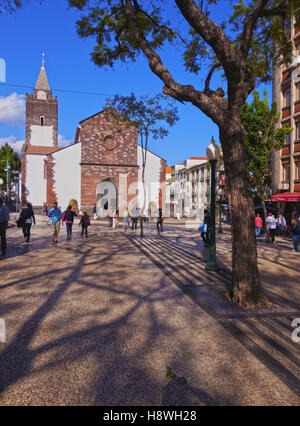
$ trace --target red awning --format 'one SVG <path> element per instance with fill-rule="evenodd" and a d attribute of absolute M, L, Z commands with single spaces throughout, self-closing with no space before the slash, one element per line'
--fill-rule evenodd
<path fill-rule="evenodd" d="M 271 201 L 288 202 L 300 202 L 300 192 L 296 192 L 292 193 L 282 193 L 276 194 L 271 197 Z"/>

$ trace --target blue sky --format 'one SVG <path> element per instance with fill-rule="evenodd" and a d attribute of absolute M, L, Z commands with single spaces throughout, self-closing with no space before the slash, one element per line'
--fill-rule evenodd
<path fill-rule="evenodd" d="M 90 56 L 94 43 L 92 39 L 80 39 L 76 32 L 75 24 L 80 15 L 78 11 L 67 7 L 67 0 L 44 0 L 41 6 L 37 1 L 32 0 L 27 6 L 8 16 L 0 15 L 0 30 L 1 44 L 0 57 L 6 61 L 6 83 L 34 87 L 40 69 L 42 52 L 46 54 L 45 63 L 49 83 L 54 95 L 58 95 L 59 115 L 58 129 L 62 146 L 72 142 L 79 121 L 101 110 L 108 95 L 129 95 L 132 91 L 138 96 L 144 94 L 153 95 L 162 91 L 162 83 L 149 69 L 145 58 L 140 57 L 137 62 L 126 65 L 118 63 L 113 70 L 96 67 L 91 61 Z M 151 141 L 150 149 L 167 160 L 168 164 L 172 165 L 192 156 L 204 156 L 206 148 L 212 136 L 219 140 L 217 126 L 199 110 L 189 104 L 184 105 L 177 103 L 180 119 L 178 123 L 170 129 L 169 136 L 161 141 Z M 24 94 L 31 93 L 31 89 L 6 86 L 0 83 L 0 145 L 8 141 L 19 150 L 25 137 L 24 116 Z M 174 73 L 179 83 L 192 84 L 198 89 L 202 89 L 204 75 L 197 76 L 187 73 L 181 65 L 178 49 L 163 51 L 163 56 L 169 69 Z M 101 93 L 105 96 L 75 94 L 59 92 L 54 89 L 61 89 Z M 215 79 L 219 86 L 222 79 L 217 75 Z M 271 88 L 269 84 L 268 92 L 271 97 Z"/>

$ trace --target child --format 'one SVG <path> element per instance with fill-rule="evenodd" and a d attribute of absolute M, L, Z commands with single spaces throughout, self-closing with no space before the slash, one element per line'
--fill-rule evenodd
<path fill-rule="evenodd" d="M 81 234 L 82 238 L 85 232 L 86 239 L 88 237 L 87 233 L 88 229 L 88 226 L 90 226 L 90 221 L 89 217 L 86 212 L 83 212 L 79 224 L 80 225 L 82 226 L 82 230 Z"/>

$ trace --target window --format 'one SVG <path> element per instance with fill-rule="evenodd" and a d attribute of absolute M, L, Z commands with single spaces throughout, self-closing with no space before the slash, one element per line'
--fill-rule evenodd
<path fill-rule="evenodd" d="M 288 146 L 291 142 L 291 134 L 288 134 L 286 137 L 286 143 Z"/>
<path fill-rule="evenodd" d="M 287 90 L 284 94 L 284 105 L 285 107 L 290 106 L 291 102 L 291 90 Z"/>
<path fill-rule="evenodd" d="M 300 180 L 300 161 L 299 161 L 295 163 L 295 179 Z"/>
<path fill-rule="evenodd" d="M 288 164 L 283 164 L 283 181 L 289 181 L 290 177 L 290 165 Z"/>
<path fill-rule="evenodd" d="M 41 116 L 40 119 L 40 125 L 43 126 L 44 126 L 44 116 Z"/>

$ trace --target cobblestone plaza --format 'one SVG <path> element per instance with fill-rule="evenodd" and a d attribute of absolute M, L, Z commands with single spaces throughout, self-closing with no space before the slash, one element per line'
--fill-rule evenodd
<path fill-rule="evenodd" d="M 13 227 L 8 229 L 8 255 L 0 260 L 0 317 L 5 320 L 7 336 L 6 342 L 0 343 L 0 405 L 162 405 L 300 405 L 300 375 L 299 344 L 292 340 L 292 320 L 300 317 L 300 290 L 299 253 L 291 253 L 291 241 L 279 238 L 276 246 L 258 242 L 258 252 L 261 277 L 266 293 L 279 307 L 274 311 L 241 311 L 232 305 L 223 295 L 230 290 L 231 274 L 230 268 L 231 254 L 229 227 L 217 236 L 217 255 L 221 270 L 215 275 L 204 270 L 207 253 L 203 248 L 199 233 L 195 229 L 167 222 L 164 233 L 158 238 L 155 231 L 155 223 L 150 223 L 142 240 L 138 232 L 108 229 L 106 222 L 93 222 L 87 239 L 82 239 L 75 223 L 73 240 L 66 240 L 65 227 L 61 229 L 59 245 L 52 247 L 50 232 L 44 217 L 39 216 L 29 245 L 24 244 L 20 229 Z M 170 367 L 176 378 L 166 377 L 166 366 Z"/>

